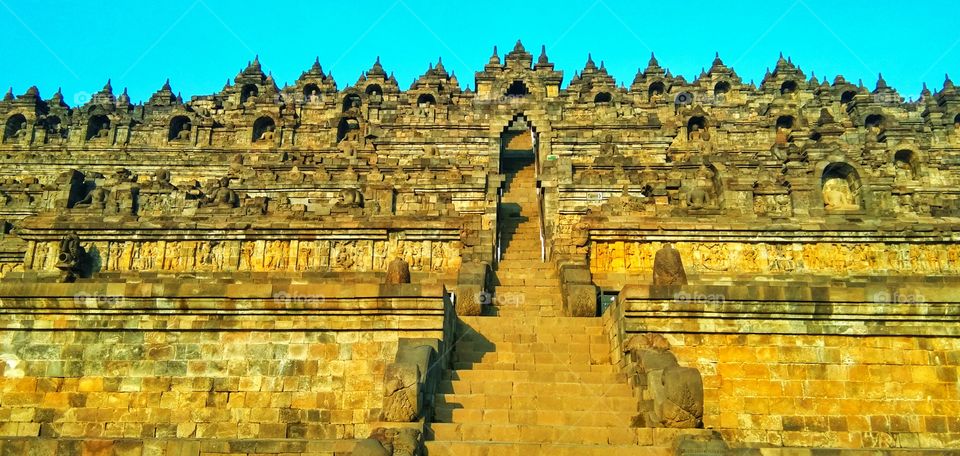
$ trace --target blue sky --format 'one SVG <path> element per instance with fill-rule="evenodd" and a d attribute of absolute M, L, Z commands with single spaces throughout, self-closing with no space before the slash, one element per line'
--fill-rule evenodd
<path fill-rule="evenodd" d="M 628 83 L 654 50 L 662 65 L 690 79 L 709 66 L 715 51 L 746 80 L 760 80 L 781 51 L 806 71 L 832 79 L 838 73 L 853 81 L 861 78 L 872 89 L 879 73 L 904 96 L 916 98 L 924 81 L 938 89 L 949 71 L 960 81 L 960 15 L 953 1 L 902 2 L 890 1 L 683 2 L 682 6 L 661 2 L 607 0 L 527 2 L 497 0 L 465 3 L 418 0 L 395 0 L 355 2 L 275 1 L 248 2 L 215 0 L 91 2 L 56 0 L 0 0 L 0 57 L 4 62 L 0 85 L 19 93 L 36 84 L 45 98 L 61 86 L 70 105 L 76 95 L 99 90 L 110 77 L 116 91 L 127 86 L 134 101 L 145 100 L 168 79 L 185 96 L 215 93 L 258 53 L 265 70 L 271 71 L 279 84 L 294 81 L 318 56 L 325 71 L 332 71 L 340 89 L 351 84 L 380 56 L 386 71 L 394 72 L 404 89 L 441 55 L 446 69 L 455 71 L 462 85 L 473 85 L 473 74 L 485 64 L 495 44 L 506 53 L 519 38 L 536 57 L 542 43 L 558 69 L 565 71 L 565 83 L 584 66 L 588 52 L 604 63 L 616 80 Z"/>

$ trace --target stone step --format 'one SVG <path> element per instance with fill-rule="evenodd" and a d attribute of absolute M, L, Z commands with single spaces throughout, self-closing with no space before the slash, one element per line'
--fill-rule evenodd
<path fill-rule="evenodd" d="M 454 370 L 468 370 L 472 369 L 489 370 L 510 370 L 544 372 L 602 372 L 611 373 L 615 372 L 614 366 L 607 364 L 571 364 L 567 363 L 559 364 L 533 363 L 482 362 L 468 362 L 454 361 L 452 364 Z"/>
<path fill-rule="evenodd" d="M 456 409 L 503 409 L 523 411 L 538 410 L 560 410 L 569 412 L 584 411 L 607 411 L 627 414 L 631 417 L 638 413 L 638 401 L 633 398 L 626 398 L 617 396 L 582 398 L 557 397 L 553 398 L 529 396 L 522 396 L 483 394 L 458 394 L 449 393 L 434 395 L 435 406 Z"/>
<path fill-rule="evenodd" d="M 539 341 L 547 342 L 556 341 L 571 341 L 603 344 L 608 341 L 607 334 L 602 334 L 603 330 L 601 326 L 575 328 L 553 327 L 546 326 L 537 330 L 538 322 L 552 318 L 564 318 L 560 316 L 540 317 L 535 315 L 523 314 L 518 312 L 508 317 L 500 317 L 482 316 L 469 318 L 484 318 L 494 320 L 509 320 L 508 324 L 488 325 L 481 323 L 458 328 L 457 336 L 465 339 L 473 334 L 477 334 L 478 338 L 483 338 L 495 342 L 503 341 L 532 342 L 528 336 L 539 336 Z M 500 307 L 499 311 L 510 311 Z"/>
<path fill-rule="evenodd" d="M 518 287 L 527 286 L 550 287 L 557 287 L 557 292 L 552 294 L 559 298 L 559 288 L 560 282 L 558 277 L 544 277 L 534 274 L 530 277 L 526 277 L 510 274 L 504 274 L 497 277 L 499 284 L 497 288 L 501 291 L 511 291 L 509 290 L 503 290 L 502 287 Z"/>
<path fill-rule="evenodd" d="M 543 372 L 521 371 L 493 370 L 470 369 L 468 370 L 461 370 L 445 371 L 442 376 L 442 380 L 477 381 L 511 381 L 518 382 L 525 381 L 558 382 L 603 383 L 626 383 L 627 379 L 626 374 L 620 373 L 596 372 Z"/>
<path fill-rule="evenodd" d="M 601 426 L 564 426 L 464 423 L 432 423 L 428 436 L 438 441 L 507 441 L 557 444 L 620 445 L 633 445 L 638 443 L 637 430 L 626 426 L 613 427 Z"/>
<path fill-rule="evenodd" d="M 546 318 L 538 321 L 518 323 L 505 319 L 469 316 L 460 316 L 460 323 L 472 328 L 497 329 L 502 329 L 512 331 L 519 329 L 527 328 L 529 332 L 539 332 L 559 329 L 574 330 L 578 334 L 604 334 L 603 322 L 599 318 L 593 317 L 556 317 Z M 534 323 L 536 328 L 530 327 L 530 323 Z"/>
<path fill-rule="evenodd" d="M 494 296 L 491 302 L 484 310 L 488 310 L 483 316 L 500 316 L 515 321 L 519 321 L 526 322 L 540 318 L 554 317 L 563 316 L 563 312 L 557 300 L 553 298 L 533 297 L 524 297 L 511 294 L 502 294 Z M 544 312 L 549 312 L 545 316 Z"/>
<path fill-rule="evenodd" d="M 622 411 L 611 411 L 600 408 L 595 400 L 591 400 L 592 408 L 585 410 L 572 411 L 564 409 L 557 409 L 547 406 L 536 407 L 534 403 L 532 409 L 465 408 L 452 405 L 446 406 L 438 405 L 435 410 L 433 422 L 448 423 L 509 424 L 564 426 L 619 427 L 630 426 L 631 418 L 638 413 L 632 410 Z M 534 402 L 541 402 L 542 398 L 537 398 Z"/>
<path fill-rule="evenodd" d="M 482 353 L 495 352 L 499 354 L 515 354 L 532 355 L 542 353 L 609 353 L 610 349 L 609 343 L 555 343 L 533 342 L 494 342 L 487 340 L 470 339 L 457 341 L 454 346 L 456 353 Z"/>
<path fill-rule="evenodd" d="M 487 306 L 481 310 L 481 316 L 502 317 L 523 321 L 538 318 L 543 318 L 554 317 L 563 315 L 563 311 L 552 304 L 548 305 L 540 305 L 535 308 L 526 308 L 520 309 L 501 306 Z"/>
<path fill-rule="evenodd" d="M 429 456 L 596 456 L 672 456 L 674 453 L 671 447 L 642 447 L 631 445 L 588 445 L 518 442 L 462 441 L 426 441 L 425 445 Z M 497 429 L 490 432 L 498 432 Z"/>
<path fill-rule="evenodd" d="M 560 352 L 518 353 L 495 351 L 497 352 L 465 351 L 455 350 L 452 356 L 454 362 L 489 363 L 501 362 L 519 364 L 566 364 L 571 366 L 607 363 L 611 362 L 609 352 L 592 352 L 582 353 Z"/>
<path fill-rule="evenodd" d="M 458 341 L 479 340 L 491 341 L 495 343 L 500 342 L 526 342 L 531 343 L 536 342 L 553 343 L 558 342 L 563 343 L 567 342 L 576 343 L 602 343 L 607 340 L 607 335 L 593 335 L 562 333 L 531 333 L 521 334 L 476 330 L 471 329 L 457 332 Z"/>
<path fill-rule="evenodd" d="M 523 281 L 524 285 L 515 285 L 517 286 L 507 285 L 502 283 L 494 289 L 494 293 L 498 292 L 505 293 L 522 293 L 528 295 L 537 295 L 545 297 L 555 297 L 559 299 L 561 290 L 559 286 L 559 278 L 543 278 L 539 280 L 546 283 L 539 285 L 533 283 L 527 284 L 526 278 L 515 276 L 507 276 L 507 278 L 500 280 L 506 280 Z M 535 277 L 529 279 L 532 283 L 538 281 Z"/>

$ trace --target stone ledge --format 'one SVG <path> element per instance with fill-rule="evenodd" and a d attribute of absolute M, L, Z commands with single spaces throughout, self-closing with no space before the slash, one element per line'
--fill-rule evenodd
<path fill-rule="evenodd" d="M 698 226 L 694 221 L 666 221 L 659 219 L 651 219 L 647 222 L 630 219 L 618 220 L 612 219 L 604 221 L 604 226 L 628 226 L 636 228 L 589 228 L 591 241 L 677 242 L 686 241 L 717 242 L 766 243 L 803 242 L 821 242 L 844 243 L 867 242 L 921 243 L 934 242 L 957 242 L 960 238 L 960 222 L 955 217 L 931 220 L 938 225 L 936 230 L 917 230 L 917 223 L 895 221 L 869 226 L 850 224 L 844 226 L 833 223 L 815 226 L 783 223 L 765 224 L 759 221 L 752 225 L 722 224 L 712 220 L 709 227 Z"/>
<path fill-rule="evenodd" d="M 204 454 L 235 454 L 240 455 L 251 454 L 264 455 L 275 454 L 348 456 L 358 440 L 260 439 L 113 439 L 107 440 L 73 439 L 17 438 L 4 437 L 0 442 L 0 450 L 4 454 L 39 454 L 65 456 L 73 456 L 83 454 L 112 454 L 120 456 L 146 455 L 197 456 Z"/>
<path fill-rule="evenodd" d="M 442 313 L 447 303 L 445 288 L 440 284 L 408 284 L 344 283 L 336 282 L 295 284 L 289 283 L 214 283 L 198 280 L 180 280 L 157 283 L 43 283 L 11 282 L 0 283 L 0 311 L 27 310 L 88 311 L 92 310 L 115 311 L 145 310 L 172 311 L 183 314 L 207 311 L 224 311 L 234 313 L 244 311 L 305 311 L 318 312 L 343 311 L 357 313 L 362 311 L 411 312 Z"/>
<path fill-rule="evenodd" d="M 932 283 L 900 288 L 870 284 L 849 287 L 759 286 L 691 286 L 668 288 L 625 286 L 619 297 L 626 332 L 678 332 L 701 333 L 860 335 L 939 336 L 960 337 L 960 326 L 952 324 L 960 320 L 960 298 L 956 287 L 944 287 L 940 284 Z"/>

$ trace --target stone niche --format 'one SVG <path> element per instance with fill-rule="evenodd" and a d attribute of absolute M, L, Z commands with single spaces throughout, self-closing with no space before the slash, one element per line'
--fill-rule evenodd
<path fill-rule="evenodd" d="M 845 163 L 831 163 L 824 168 L 821 178 L 821 194 L 823 198 L 824 207 L 828 212 L 857 211 L 864 209 L 863 190 L 859 175 L 853 167 Z"/>

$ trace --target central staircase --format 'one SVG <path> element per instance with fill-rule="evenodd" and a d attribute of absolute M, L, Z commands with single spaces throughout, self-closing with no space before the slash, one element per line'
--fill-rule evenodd
<path fill-rule="evenodd" d="M 605 336 L 600 318 L 562 317 L 561 290 L 555 267 L 541 260 L 540 222 L 537 207 L 536 183 L 533 163 L 528 161 L 507 170 L 509 176 L 499 215 L 503 253 L 495 273 L 497 281 L 493 296 L 482 317 L 460 317 L 453 349 L 453 370 L 445 372 L 437 394 L 434 420 L 428 432 L 426 446 L 428 456 L 453 455 L 644 455 L 669 454 L 666 448 L 642 447 L 644 431 L 630 427 L 631 417 L 637 413 L 637 402 L 625 378 L 610 362 L 610 343 Z"/>

